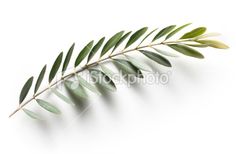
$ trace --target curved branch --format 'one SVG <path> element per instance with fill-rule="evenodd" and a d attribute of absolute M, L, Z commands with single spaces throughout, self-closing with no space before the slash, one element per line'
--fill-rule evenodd
<path fill-rule="evenodd" d="M 35 98 L 39 96 L 48 90 L 52 87 L 56 86 L 58 84 L 64 80 L 68 79 L 72 77 L 77 73 L 79 73 L 89 68 L 96 66 L 105 61 L 117 56 L 124 55 L 122 54 L 126 53 L 139 50 L 140 49 L 157 46 L 158 45 L 164 45 L 176 43 L 180 43 L 184 42 L 193 41 L 190 39 L 178 39 L 180 40 L 172 41 L 164 41 L 160 43 L 156 43 L 142 46 L 138 46 L 135 48 L 127 50 L 122 50 L 116 54 L 110 55 L 108 57 L 100 59 L 96 61 L 89 64 L 84 65 L 83 67 L 79 69 L 61 77 L 62 78 L 58 80 L 53 83 L 46 88 L 37 93 L 31 98 L 18 106 L 18 108 L 12 112 L 9 116 L 9 118 L 13 116 L 14 115 L 25 106 L 31 102 L 31 101 L 35 100 Z"/>

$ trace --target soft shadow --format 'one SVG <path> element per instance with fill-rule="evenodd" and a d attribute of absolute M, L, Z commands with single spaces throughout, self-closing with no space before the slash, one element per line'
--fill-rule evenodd
<path fill-rule="evenodd" d="M 67 88 L 65 88 L 68 95 L 71 99 L 74 104 L 75 104 L 75 108 L 76 108 L 78 112 L 82 112 L 83 111 L 87 108 L 88 104 L 88 100 L 85 98 L 83 98 L 77 95 L 72 92 Z M 83 87 L 81 87 L 84 91 L 85 91 Z"/>
<path fill-rule="evenodd" d="M 109 108 L 113 108 L 117 105 L 115 105 L 113 95 L 112 97 L 113 94 L 111 93 L 114 93 L 108 90 L 98 83 L 97 83 L 95 84 L 97 88 L 100 92 L 102 94 L 101 97 L 103 99 L 107 106 L 111 107 Z"/>

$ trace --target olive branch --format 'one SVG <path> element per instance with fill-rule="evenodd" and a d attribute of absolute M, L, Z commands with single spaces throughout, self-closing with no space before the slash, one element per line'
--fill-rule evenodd
<path fill-rule="evenodd" d="M 79 53 L 74 63 L 74 70 L 71 72 L 66 74 L 74 49 L 75 43 L 70 47 L 63 62 L 63 51 L 59 54 L 51 68 L 48 79 L 49 86 L 39 91 L 39 89 L 46 73 L 47 65 L 43 67 L 35 83 L 33 95 L 30 99 L 24 101 L 28 93 L 32 86 L 34 77 L 33 76 L 28 79 L 22 88 L 19 99 L 19 105 L 16 110 L 11 113 L 9 117 L 11 117 L 20 110 L 24 111 L 28 116 L 34 119 L 41 119 L 41 117 L 36 113 L 24 107 L 31 102 L 36 101 L 40 107 L 52 113 L 57 114 L 61 113 L 60 109 L 47 101 L 39 98 L 42 94 L 48 91 L 51 92 L 64 101 L 72 105 L 73 103 L 70 98 L 66 96 L 56 88 L 56 85 L 63 84 L 68 91 L 81 98 L 86 98 L 87 96 L 84 88 L 98 94 L 102 94 L 96 86 L 90 83 L 81 77 L 80 73 L 86 70 L 88 70 L 92 79 L 100 79 L 98 85 L 109 91 L 116 91 L 116 86 L 112 80 L 113 71 L 104 65 L 105 62 L 111 62 L 120 67 L 121 71 L 128 75 L 132 75 L 138 78 L 143 78 L 142 71 L 148 71 L 149 69 L 147 65 L 141 62 L 132 56 L 126 55 L 128 53 L 137 51 L 152 60 L 163 66 L 168 67 L 172 66 L 170 62 L 166 57 L 175 57 L 173 53 L 164 51 L 158 48 L 158 46 L 167 46 L 171 49 L 176 51 L 184 55 L 200 59 L 204 59 L 204 56 L 194 48 L 198 48 L 211 47 L 221 49 L 228 49 L 227 45 L 219 41 L 209 39 L 209 37 L 219 36 L 219 33 L 206 33 L 206 27 L 198 27 L 186 33 L 176 40 L 171 40 L 169 39 L 186 27 L 190 25 L 190 23 L 176 28 L 176 25 L 170 25 L 160 30 L 153 38 L 149 44 L 144 45 L 142 44 L 158 30 L 155 29 L 147 33 L 148 29 L 147 27 L 142 28 L 133 33 L 130 30 L 129 32 L 121 31 L 114 35 L 105 42 L 105 37 L 102 37 L 94 46 L 94 41 L 90 41 Z M 78 86 L 73 88 L 74 81 L 69 79 L 75 76 L 78 81 Z M 56 80 L 55 79 L 61 66 L 62 68 L 60 79 Z M 101 48 L 101 51 L 98 59 L 92 61 L 94 57 Z M 140 39 L 142 39 L 137 46 L 133 48 L 129 48 Z M 84 66 L 79 68 L 81 62 L 85 60 L 87 56 L 87 61 Z M 128 40 L 125 45 L 121 50 L 116 50 L 127 40 Z M 124 58 L 117 58 L 120 56 L 124 56 Z M 102 77 L 106 81 L 100 80 Z"/>

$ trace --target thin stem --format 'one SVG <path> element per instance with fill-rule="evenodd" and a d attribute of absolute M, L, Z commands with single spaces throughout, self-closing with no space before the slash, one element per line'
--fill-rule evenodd
<path fill-rule="evenodd" d="M 66 75 L 61 77 L 62 78 L 58 80 L 51 84 L 50 85 L 50 86 L 42 90 L 36 94 L 31 98 L 18 106 L 18 108 L 12 112 L 9 116 L 9 118 L 13 116 L 15 114 L 25 106 L 30 103 L 30 102 L 34 100 L 43 93 L 61 82 L 72 77 L 77 73 L 79 73 L 89 68 L 96 66 L 105 61 L 113 58 L 114 57 L 128 53 L 133 51 L 137 51 L 137 50 L 149 47 L 151 47 L 159 45 L 165 45 L 175 43 L 179 43 L 183 42 L 192 41 L 191 39 L 179 39 L 181 40 L 171 41 L 164 41 L 160 43 L 151 44 L 142 46 L 139 46 L 135 48 L 127 50 L 124 50 L 124 49 L 117 53 L 109 56 L 105 58 L 98 58 L 100 59 L 96 61 L 89 64 L 87 64 L 81 68 L 76 71 L 74 71 Z"/>

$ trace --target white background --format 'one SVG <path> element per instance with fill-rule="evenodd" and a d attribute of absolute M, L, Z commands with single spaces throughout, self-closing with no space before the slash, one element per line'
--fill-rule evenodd
<path fill-rule="evenodd" d="M 234 17 L 235 13 L 235 5 L 233 0 L 219 0 L 215 1 L 205 0 L 192 1 L 188 0 L 180 0 L 176 1 L 164 0 L 126 1 L 128 0 L 110 1 L 101 0 L 97 1 L 59 0 L 42 0 L 38 1 L 26 0 L 0 0 L 0 47 L 1 57 L 0 61 L 1 71 L 1 102 L 0 112 L 1 116 L 0 139 L 0 153 L 24 153 L 45 154 L 49 153 L 118 154 L 127 153 L 198 154 L 223 153 L 236 154 L 236 98 L 235 94 L 236 78 L 235 44 L 236 38 Z M 223 34 L 219 39 L 228 43 L 231 49 L 222 51 L 215 49 L 202 50 L 206 58 L 202 61 L 182 56 L 176 59 L 171 59 L 173 66 L 171 70 L 170 80 L 167 85 L 142 85 L 128 88 L 124 85 L 118 85 L 118 91 L 106 99 L 92 95 L 88 103 L 93 105 L 83 113 L 59 101 L 55 103 L 64 111 L 62 117 L 56 117 L 30 104 L 28 108 L 37 110 L 47 116 L 47 122 L 38 122 L 30 119 L 21 112 L 9 119 L 8 115 L 17 107 L 20 89 L 28 77 L 32 75 L 37 76 L 43 65 L 47 63 L 50 68 L 59 51 L 67 51 L 72 42 L 76 42 L 75 54 L 91 39 L 97 40 L 103 36 L 109 36 L 121 30 L 135 30 L 144 26 L 152 28 L 167 26 L 173 24 L 181 25 L 192 21 L 192 28 L 199 26 L 207 26 L 210 32 L 219 32 Z M 168 69 L 155 65 L 160 69 L 165 71 Z"/>

